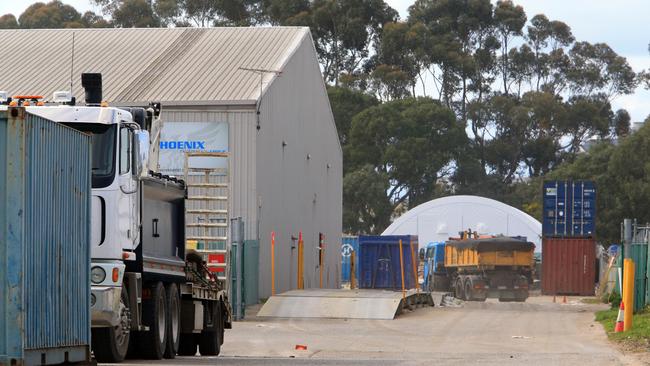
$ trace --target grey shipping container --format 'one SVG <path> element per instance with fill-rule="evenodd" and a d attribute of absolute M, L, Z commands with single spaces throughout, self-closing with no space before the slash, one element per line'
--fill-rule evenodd
<path fill-rule="evenodd" d="M 0 259 L 3 263 L 0 273 L 0 365 L 32 365 L 90 361 L 90 245 L 90 202 L 91 188 L 90 137 L 72 129 L 27 113 L 23 108 L 0 109 Z"/>

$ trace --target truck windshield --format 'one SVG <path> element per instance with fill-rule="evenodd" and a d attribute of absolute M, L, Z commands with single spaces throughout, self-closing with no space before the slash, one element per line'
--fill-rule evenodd
<path fill-rule="evenodd" d="M 110 125 L 90 123 L 69 123 L 68 126 L 91 135 L 92 137 L 92 188 L 103 188 L 109 186 L 113 181 L 115 174 L 115 148 L 117 125 Z"/>

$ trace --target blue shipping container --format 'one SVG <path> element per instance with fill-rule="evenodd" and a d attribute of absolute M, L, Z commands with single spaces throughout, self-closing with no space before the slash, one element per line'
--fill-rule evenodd
<path fill-rule="evenodd" d="M 544 183 L 543 192 L 543 236 L 548 237 L 592 237 L 595 232 L 596 204 L 596 191 L 594 183 L 590 181 L 548 181 Z"/>
<path fill-rule="evenodd" d="M 359 236 L 359 252 L 358 254 L 360 271 L 359 282 L 359 288 L 401 290 L 402 286 L 401 267 L 400 260 L 399 241 L 402 240 L 402 251 L 405 289 L 410 289 L 415 288 L 417 279 L 415 278 L 412 261 L 414 260 L 416 269 L 419 263 L 418 252 L 418 237 L 407 235 L 392 235 L 390 236 Z"/>
<path fill-rule="evenodd" d="M 23 108 L 11 108 L 0 112 L 0 259 L 3 264 L 0 276 L 0 365 L 58 364 L 65 361 L 77 362 L 90 360 L 90 206 L 91 188 L 90 137 L 70 128 L 26 113 Z"/>
<path fill-rule="evenodd" d="M 342 282 L 347 283 L 351 281 L 350 275 L 351 265 L 351 255 L 354 251 L 357 264 L 355 267 L 355 275 L 358 281 L 360 272 L 358 263 L 359 261 L 359 240 L 357 236 L 343 236 L 342 239 L 341 251 L 342 259 Z"/>

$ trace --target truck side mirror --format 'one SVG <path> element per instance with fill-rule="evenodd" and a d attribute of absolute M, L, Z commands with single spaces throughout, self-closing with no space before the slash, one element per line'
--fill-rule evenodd
<path fill-rule="evenodd" d="M 148 131 L 138 130 L 134 132 L 135 136 L 134 143 L 135 143 L 134 152 L 135 152 L 134 159 L 134 168 L 133 172 L 138 178 L 142 178 L 148 176 L 149 156 L 150 144 L 149 135 Z"/>
<path fill-rule="evenodd" d="M 425 248 L 420 248 L 419 251 L 419 258 L 422 262 L 425 258 Z"/>

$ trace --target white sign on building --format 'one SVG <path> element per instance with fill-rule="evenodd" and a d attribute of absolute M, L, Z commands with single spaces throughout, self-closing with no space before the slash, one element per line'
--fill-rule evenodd
<path fill-rule="evenodd" d="M 228 123 L 224 122 L 165 122 L 161 134 L 159 159 L 160 171 L 164 174 L 180 177 L 184 176 L 185 152 L 228 152 Z M 225 172 L 227 168 L 227 159 L 194 157 L 190 161 L 190 166 L 202 168 L 214 168 L 221 169 Z M 190 174 L 201 174 L 199 171 Z"/>

